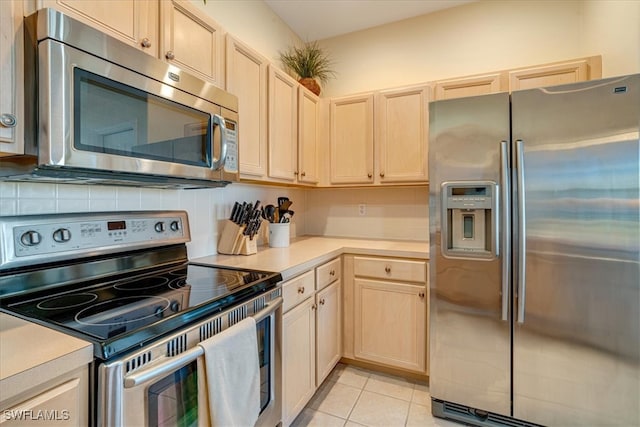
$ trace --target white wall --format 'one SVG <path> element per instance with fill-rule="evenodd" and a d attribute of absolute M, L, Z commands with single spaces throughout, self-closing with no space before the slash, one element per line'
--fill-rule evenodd
<path fill-rule="evenodd" d="M 301 43 L 301 39 L 270 9 L 266 3 L 261 0 L 207 0 L 205 5 L 204 0 L 191 0 L 196 6 L 207 13 L 229 33 L 262 54 L 268 59 L 279 65 L 279 52 L 285 50 L 288 46 Z"/>
<path fill-rule="evenodd" d="M 308 234 L 318 235 L 363 238 L 399 239 L 424 241 L 429 239 L 428 208 L 428 186 L 419 187 L 369 188 L 317 189 L 307 192 L 306 228 Z M 364 207 L 364 215 L 360 214 L 360 206 Z"/>
<path fill-rule="evenodd" d="M 324 88 L 323 95 L 328 97 L 512 68 L 601 54 L 603 58 L 603 77 L 640 72 L 640 2 L 612 0 L 598 1 L 558 1 L 495 0 L 476 2 L 430 14 L 338 37 L 322 40 L 321 44 L 327 48 L 335 62 L 338 76 Z"/>

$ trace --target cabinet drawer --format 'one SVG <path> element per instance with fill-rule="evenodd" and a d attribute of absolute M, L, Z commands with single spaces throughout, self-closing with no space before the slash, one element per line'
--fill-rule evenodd
<path fill-rule="evenodd" d="M 282 285 L 283 293 L 283 311 L 284 313 L 309 297 L 314 293 L 314 271 L 309 271 L 291 280 L 286 282 Z"/>
<path fill-rule="evenodd" d="M 316 268 L 316 284 L 317 290 L 321 290 L 329 284 L 341 277 L 341 258 L 337 258 L 333 260 L 328 262 L 323 265 Z"/>
<path fill-rule="evenodd" d="M 354 272 L 355 276 L 376 278 L 392 280 L 416 282 L 426 282 L 426 261 L 421 261 L 387 258 L 354 257 Z"/>

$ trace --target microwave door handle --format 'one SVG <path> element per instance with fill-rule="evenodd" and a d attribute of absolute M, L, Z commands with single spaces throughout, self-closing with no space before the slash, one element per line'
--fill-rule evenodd
<path fill-rule="evenodd" d="M 216 158 L 212 155 L 211 170 L 220 170 L 224 165 L 226 160 L 228 148 L 227 142 L 226 131 L 226 125 L 225 120 L 222 116 L 215 114 L 211 114 L 211 132 L 212 138 L 215 133 L 215 126 L 219 127 L 220 133 L 220 157 Z"/>

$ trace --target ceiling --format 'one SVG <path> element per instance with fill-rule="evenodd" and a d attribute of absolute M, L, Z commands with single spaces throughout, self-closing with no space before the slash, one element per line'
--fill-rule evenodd
<path fill-rule="evenodd" d="M 292 30 L 304 41 L 315 41 L 377 26 L 401 20 L 468 3 L 476 0 L 265 0 L 268 6 L 289 25 Z"/>

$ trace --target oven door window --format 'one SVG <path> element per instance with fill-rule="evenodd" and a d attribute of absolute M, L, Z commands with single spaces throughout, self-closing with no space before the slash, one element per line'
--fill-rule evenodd
<path fill-rule="evenodd" d="M 74 148 L 79 150 L 124 156 L 206 167 L 210 167 L 212 139 L 211 130 L 211 115 L 206 113 L 78 68 L 74 68 Z M 162 85 L 169 91 L 175 91 L 171 86 Z"/>
<path fill-rule="evenodd" d="M 148 418 L 150 427 L 162 426 L 189 427 L 198 427 L 198 394 L 197 363 L 195 361 L 148 387 Z"/>
<path fill-rule="evenodd" d="M 271 366 L 271 355 L 272 351 L 271 344 L 271 318 L 270 316 L 257 323 L 258 352 L 261 384 L 260 393 L 260 412 L 262 413 L 271 400 L 272 387 Z"/>

